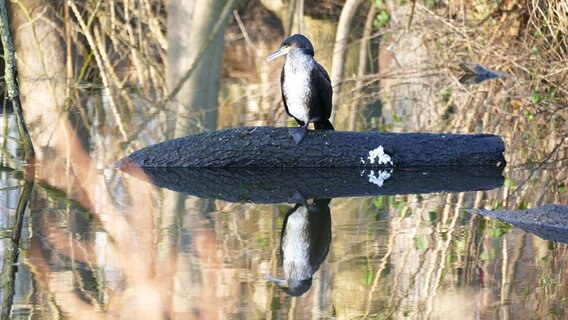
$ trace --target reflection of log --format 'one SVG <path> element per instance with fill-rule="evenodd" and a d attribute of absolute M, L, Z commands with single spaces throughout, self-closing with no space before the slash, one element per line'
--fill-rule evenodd
<path fill-rule="evenodd" d="M 376 170 L 348 168 L 331 168 L 314 170 L 305 168 L 289 169 L 199 169 L 177 168 L 155 168 L 135 169 L 129 172 L 137 176 L 142 176 L 155 184 L 172 190 L 206 198 L 215 198 L 227 201 L 249 201 L 257 203 L 271 203 L 294 202 L 292 198 L 297 191 L 306 198 L 316 199 L 355 196 L 370 196 L 384 194 L 397 194 L 443 192 L 454 192 L 497 188 L 503 185 L 502 169 L 495 167 L 454 167 L 399 170 Z"/>
<path fill-rule="evenodd" d="M 503 163 L 504 144 L 501 138 L 494 135 L 480 134 L 470 135 L 448 134 L 408 133 L 404 134 L 369 132 L 310 131 L 304 140 L 298 145 L 294 143 L 286 128 L 262 127 L 247 127 L 205 133 L 167 141 L 138 150 L 120 161 L 117 165 L 120 168 L 131 166 L 138 167 L 377 167 L 456 166 L 476 165 L 481 166 L 495 166 Z"/>
<path fill-rule="evenodd" d="M 501 211 L 479 210 L 472 210 L 472 212 L 486 216 L 493 217 L 511 224 L 528 232 L 536 235 L 544 239 L 560 242 L 568 243 L 568 206 L 556 205 L 546 205 L 541 207 L 527 210 Z"/>

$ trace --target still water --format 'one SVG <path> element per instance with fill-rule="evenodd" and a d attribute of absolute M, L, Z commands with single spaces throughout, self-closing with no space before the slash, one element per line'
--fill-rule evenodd
<path fill-rule="evenodd" d="M 168 318 L 233 319 L 330 319 L 449 319 L 453 318 L 506 319 L 562 318 L 566 316 L 566 281 L 567 247 L 565 243 L 546 240 L 503 222 L 471 213 L 472 207 L 493 209 L 538 206 L 553 198 L 566 204 L 566 191 L 543 186 L 538 179 L 554 174 L 556 169 L 545 168 L 529 170 L 508 167 L 505 171 L 480 172 L 476 170 L 430 172 L 426 169 L 413 172 L 366 172 L 359 170 L 264 171 L 208 172 L 165 170 L 148 173 L 162 188 L 131 175 L 108 168 L 99 169 L 95 203 L 77 191 L 60 190 L 41 182 L 35 183 L 21 233 L 20 257 L 16 265 L 13 294 L 4 289 L 3 300 L 12 299 L 12 318 L 113 318 L 146 319 Z M 2 258 L 6 259 L 22 177 L 15 171 L 3 171 L 2 176 Z M 324 186 L 332 178 L 351 179 L 347 191 L 339 182 Z"/>

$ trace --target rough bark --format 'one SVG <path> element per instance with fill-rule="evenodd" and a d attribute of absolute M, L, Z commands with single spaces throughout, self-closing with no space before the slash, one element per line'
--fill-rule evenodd
<path fill-rule="evenodd" d="M 234 168 L 230 169 L 218 168 L 209 169 L 195 168 L 132 168 L 127 172 L 161 187 L 203 198 L 214 198 L 232 202 L 247 201 L 258 203 L 269 203 L 298 202 L 298 195 L 306 199 L 318 199 L 342 197 L 427 193 L 436 192 L 458 192 L 478 190 L 486 190 L 501 187 L 503 183 L 502 168 L 469 166 L 467 167 L 453 167 L 402 169 L 384 169 L 380 170 L 352 168 L 304 168 L 288 169 L 260 168 L 252 169 Z"/>
<path fill-rule="evenodd" d="M 544 239 L 560 242 L 568 243 L 568 206 L 550 204 L 537 208 L 526 210 L 498 211 L 482 210 L 472 210 L 473 213 L 493 217 L 506 222 Z"/>
<path fill-rule="evenodd" d="M 300 144 L 296 145 L 288 132 L 288 128 L 280 127 L 245 127 L 211 132 L 170 140 L 138 150 L 118 162 L 116 166 L 120 168 L 133 167 L 277 167 L 283 168 L 296 167 L 364 167 L 371 168 L 435 166 L 495 166 L 504 164 L 504 144 L 501 138 L 495 135 L 481 134 L 466 135 L 462 134 L 398 133 L 321 131 L 310 131 Z"/>

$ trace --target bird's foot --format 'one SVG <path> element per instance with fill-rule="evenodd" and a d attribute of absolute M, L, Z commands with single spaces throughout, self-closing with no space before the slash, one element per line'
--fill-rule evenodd
<path fill-rule="evenodd" d="M 307 126 L 302 126 L 295 128 L 291 128 L 289 129 L 289 133 L 292 137 L 294 140 L 296 144 L 300 144 L 300 143 L 304 138 L 306 135 L 308 131 Z"/>
<path fill-rule="evenodd" d="M 296 190 L 295 193 L 287 200 L 291 203 L 296 203 L 303 204 L 307 205 L 308 200 L 305 197 L 300 191 Z"/>

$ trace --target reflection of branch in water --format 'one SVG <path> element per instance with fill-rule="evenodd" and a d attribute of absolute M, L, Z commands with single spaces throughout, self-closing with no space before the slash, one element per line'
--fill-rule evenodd
<path fill-rule="evenodd" d="M 15 278 L 18 267 L 19 247 L 25 212 L 30 199 L 34 183 L 33 178 L 35 174 L 35 170 L 34 166 L 30 166 L 27 170 L 26 175 L 31 178 L 24 181 L 24 185 L 20 194 L 15 212 L 15 224 L 12 231 L 12 235 L 10 243 L 4 251 L 4 258 L 0 283 L 2 287 L 2 295 L 3 297 L 1 315 L 3 320 L 4 319 L 10 318 L 11 309 L 15 292 Z"/>
<path fill-rule="evenodd" d="M 390 232 L 388 238 L 388 242 L 386 246 L 387 250 L 383 257 L 382 256 L 381 261 L 373 279 L 372 284 L 368 293 L 365 309 L 365 313 L 363 317 L 364 319 L 368 318 L 371 312 L 372 305 L 374 294 L 377 291 L 381 277 L 387 266 L 389 260 L 393 251 L 394 241 L 396 234 L 395 232 Z M 398 220 L 404 219 L 401 215 Z"/>
<path fill-rule="evenodd" d="M 521 182 L 517 186 L 514 191 L 509 194 L 506 199 L 507 200 L 511 199 L 511 197 L 522 189 L 528 181 L 530 181 L 536 172 L 544 167 L 553 156 L 555 154 L 559 151 L 564 142 L 568 140 L 568 137 L 564 136 L 560 141 L 546 157 L 540 161 L 536 166 L 532 167 L 528 173 L 527 177 Z"/>
<path fill-rule="evenodd" d="M 433 251 L 433 255 L 437 258 L 431 260 L 430 271 L 427 278 L 434 280 L 431 286 L 428 286 L 429 292 L 426 304 L 426 313 L 429 318 L 436 318 L 432 314 L 434 311 L 434 298 L 441 293 L 440 288 L 442 284 L 442 277 L 448 267 L 449 262 L 448 253 L 457 237 L 459 240 L 459 235 L 455 237 L 456 225 L 459 219 L 461 212 L 459 208 L 463 206 L 464 197 L 462 193 L 456 206 L 450 201 L 445 201 L 444 211 L 448 211 L 444 216 L 444 217 L 440 224 L 447 230 L 444 237 L 438 240 L 436 247 Z M 453 216 L 449 218 L 449 214 L 452 209 L 454 211 Z M 452 197 L 452 194 L 448 194 L 446 197 Z"/>
<path fill-rule="evenodd" d="M 394 318 L 395 313 L 400 312 L 401 306 L 406 298 L 407 298 L 412 294 L 412 290 L 418 281 L 421 280 L 419 276 L 426 262 L 427 251 L 418 253 L 418 262 L 414 271 L 408 270 L 400 269 L 398 273 L 393 274 L 392 288 L 397 288 L 401 292 L 398 295 L 393 292 L 390 297 L 387 305 L 390 306 L 386 318 L 389 319 Z M 399 263 L 402 264 L 409 262 L 412 258 L 410 249 L 405 254 L 403 258 Z M 406 284 L 406 288 L 402 287 Z M 392 257 L 395 259 L 398 257 Z"/>
<path fill-rule="evenodd" d="M 75 295 L 73 298 L 85 305 L 90 305 L 97 310 L 104 310 L 104 304 L 109 295 L 106 286 L 106 276 L 108 267 L 101 265 L 101 259 L 97 254 L 109 243 L 105 233 L 97 233 L 95 242 L 90 236 L 91 220 L 93 216 L 72 201 L 66 201 L 65 195 L 47 191 L 43 186 L 36 184 L 36 190 L 33 204 L 59 201 L 67 203 L 60 208 L 53 208 L 41 215 L 33 215 L 30 220 L 33 232 L 25 262 L 30 269 L 40 288 L 45 289 L 55 297 L 65 295 Z M 73 279 L 72 284 L 68 282 L 69 277 Z M 73 304 L 70 298 L 69 305 Z M 58 309 L 58 313 L 64 312 Z"/>

